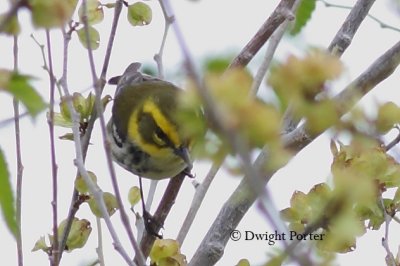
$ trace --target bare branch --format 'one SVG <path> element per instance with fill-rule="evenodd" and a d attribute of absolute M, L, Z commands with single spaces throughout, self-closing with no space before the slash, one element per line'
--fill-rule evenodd
<path fill-rule="evenodd" d="M 368 14 L 370 9 L 375 2 L 375 0 L 358 0 L 354 7 L 352 8 L 350 12 L 339 31 L 337 33 L 333 40 L 329 46 L 328 51 L 340 57 L 351 43 L 352 40 L 355 34 L 362 22 Z"/>
<path fill-rule="evenodd" d="M 0 128 L 5 127 L 9 124 L 15 122 L 15 114 L 13 117 L 7 118 L 1 121 L 0 122 Z M 29 113 L 26 111 L 18 114 L 18 119 L 24 118 L 29 116 Z"/>
<path fill-rule="evenodd" d="M 157 232 L 162 228 L 163 224 L 171 209 L 174 203 L 181 186 L 186 175 L 185 173 L 180 173 L 169 181 L 168 185 L 159 205 L 156 211 L 153 216 L 154 219 L 157 223 L 157 228 L 154 230 Z M 155 236 L 151 235 L 145 230 L 142 240 L 140 243 L 141 249 L 145 257 L 148 256 L 155 240 Z"/>
<path fill-rule="evenodd" d="M 368 17 L 378 23 L 381 28 L 385 29 L 389 29 L 395 31 L 400 32 L 400 29 L 396 27 L 390 25 L 377 18 L 376 16 L 369 14 L 367 14 Z M 333 4 L 334 3 L 330 3 L 324 0 L 317 0 L 323 3 L 326 7 L 332 7 L 344 9 L 351 9 L 354 7 L 349 6 Z"/>
<path fill-rule="evenodd" d="M 222 163 L 222 161 L 214 163 L 210 169 L 204 180 L 201 184 L 196 187 L 196 191 L 194 196 L 188 213 L 179 232 L 177 237 L 177 241 L 182 245 L 187 234 L 202 203 L 206 193 L 208 190 Z"/>
<path fill-rule="evenodd" d="M 264 59 L 255 76 L 253 82 L 252 86 L 250 91 L 251 95 L 256 95 L 258 91 L 260 85 L 266 74 L 274 55 L 277 48 L 291 20 L 291 16 L 283 22 L 271 36 L 268 46 L 265 53 Z M 292 12 L 296 10 L 300 2 L 301 1 L 297 0 L 293 3 Z"/>
<path fill-rule="evenodd" d="M 257 94 L 259 87 L 264 79 L 265 76 L 272 60 L 274 54 L 284 34 L 290 20 L 286 20 L 285 22 L 281 24 L 271 37 L 265 54 L 264 59 L 257 72 L 254 78 L 250 92 L 254 97 Z"/>
<path fill-rule="evenodd" d="M 54 128 L 54 102 L 55 86 L 55 82 L 53 68 L 51 46 L 51 42 L 49 30 L 46 30 L 47 49 L 48 55 L 48 63 L 49 69 L 48 69 L 50 84 L 50 103 L 48 124 L 49 128 L 50 140 L 51 164 L 52 176 L 52 203 L 51 201 L 53 216 L 53 235 L 54 239 L 58 240 L 58 214 L 57 207 L 58 177 L 57 178 L 58 167 L 56 161 L 55 143 Z M 58 265 L 59 259 L 59 255 L 58 250 L 59 242 L 55 240 L 52 245 L 52 250 L 50 260 L 52 265 Z"/>
<path fill-rule="evenodd" d="M 98 230 L 97 229 L 98 234 L 97 236 L 98 240 L 98 244 L 96 250 L 97 255 L 98 253 L 98 261 L 100 266 L 105 266 L 104 253 L 103 246 L 103 242 L 102 227 L 100 218 L 96 217 L 96 223 Z"/>
<path fill-rule="evenodd" d="M 79 204 L 76 204 L 78 197 L 78 192 L 74 189 L 72 201 L 67 218 L 67 222 L 63 234 L 58 238 L 60 239 L 59 244 L 59 257 L 58 259 L 60 263 L 65 248 L 67 240 L 72 224 L 73 219 L 78 209 Z M 70 37 L 70 33 L 66 33 L 65 29 L 63 27 L 62 31 L 63 35 L 63 66 L 62 77 L 60 78 L 60 82 L 61 86 L 64 90 L 65 95 L 69 94 L 67 79 L 68 61 L 68 53 Z M 85 159 L 86 155 L 82 155 L 84 161 Z M 80 173 L 78 171 L 77 175 Z"/>
<path fill-rule="evenodd" d="M 164 5 L 163 6 L 162 0 L 158 1 L 162 10 L 164 19 L 165 21 L 164 27 L 164 31 L 159 51 L 158 52 L 154 57 L 155 62 L 156 61 L 158 69 L 158 74 L 159 78 L 164 79 L 164 74 L 163 63 L 162 59 L 166 40 L 170 26 L 173 23 L 174 17 L 168 15 Z"/>
<path fill-rule="evenodd" d="M 282 0 L 278 5 L 273 12 L 246 46 L 242 50 L 236 58 L 231 62 L 230 67 L 246 66 L 252 59 L 278 27 L 280 25 L 287 19 L 291 20 L 295 17 L 290 11 L 293 5 L 295 0 Z"/>
<path fill-rule="evenodd" d="M 388 151 L 391 149 L 400 142 L 400 129 L 397 127 L 395 128 L 399 131 L 396 137 L 389 143 L 385 146 L 385 150 Z"/>
<path fill-rule="evenodd" d="M 23 173 L 24 167 L 22 161 L 22 155 L 20 131 L 20 121 L 19 102 L 15 97 L 13 100 L 14 118 L 15 140 L 16 149 L 17 169 L 17 174 L 16 197 L 16 211 L 17 233 L 16 238 L 17 246 L 18 266 L 23 266 L 23 256 L 22 233 L 21 223 L 22 197 L 22 189 Z M 13 41 L 14 67 L 14 71 L 18 71 L 18 37 L 14 35 Z"/>
<path fill-rule="evenodd" d="M 382 245 L 384 248 L 387 254 L 385 259 L 387 265 L 394 266 L 396 265 L 396 261 L 390 249 L 389 244 L 389 226 L 391 221 L 391 217 L 387 212 L 386 208 L 384 204 L 383 198 L 380 195 L 379 200 L 380 206 L 384 216 L 385 224 L 385 235 L 382 239 Z"/>

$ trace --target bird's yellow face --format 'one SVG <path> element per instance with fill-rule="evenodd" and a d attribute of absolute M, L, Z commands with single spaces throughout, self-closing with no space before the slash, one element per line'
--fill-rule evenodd
<path fill-rule="evenodd" d="M 136 143 L 140 146 L 142 150 L 151 156 L 160 157 L 169 157 L 174 155 L 174 151 L 178 149 L 182 146 L 182 141 L 177 128 L 176 124 L 171 121 L 171 118 L 167 118 L 155 103 L 151 97 L 150 99 L 145 100 L 142 107 L 135 110 L 130 117 L 128 124 L 128 137 L 136 141 Z"/>

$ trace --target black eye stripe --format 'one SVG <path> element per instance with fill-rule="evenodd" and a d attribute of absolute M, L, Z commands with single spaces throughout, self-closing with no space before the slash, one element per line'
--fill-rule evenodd
<path fill-rule="evenodd" d="M 139 114 L 139 119 L 147 119 L 147 125 L 153 125 L 149 127 L 151 128 L 151 134 L 147 136 L 149 136 L 149 138 L 154 138 L 154 135 L 165 143 L 164 145 L 159 145 L 158 143 L 158 146 L 163 147 L 172 147 L 174 146 L 172 142 L 168 136 L 157 124 L 151 112 L 146 112 L 142 109 L 140 113 Z M 154 142 L 154 139 L 151 141 Z M 150 139 L 146 140 L 150 141 Z M 153 136 L 151 135 L 154 134 Z"/>
<path fill-rule="evenodd" d="M 157 126 L 155 130 L 155 135 L 156 133 L 157 137 L 165 141 L 168 141 L 169 139 L 167 135 L 163 132 L 161 128 Z"/>

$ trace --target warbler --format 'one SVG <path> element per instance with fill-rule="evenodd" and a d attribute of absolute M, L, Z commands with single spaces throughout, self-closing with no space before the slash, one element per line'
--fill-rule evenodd
<path fill-rule="evenodd" d="M 178 103 L 178 97 L 181 89 L 169 82 L 139 72 L 140 63 L 132 63 L 125 71 L 122 76 L 112 78 L 109 83 L 117 83 L 117 87 L 113 102 L 112 115 L 107 126 L 108 140 L 111 145 L 113 159 L 125 169 L 141 177 L 158 180 L 173 177 L 184 170 L 189 174 L 192 167 L 192 163 L 189 153 L 189 141 L 185 139 L 181 132 L 179 124 L 175 116 Z"/>
<path fill-rule="evenodd" d="M 150 223 L 154 223 L 151 216 L 144 207 L 141 177 L 158 180 L 172 177 L 184 171 L 186 175 L 191 176 L 192 163 L 189 153 L 189 141 L 183 136 L 180 125 L 175 116 L 178 106 L 178 97 L 182 90 L 171 83 L 139 72 L 140 63 L 131 63 L 122 75 L 110 79 L 108 83 L 117 85 L 112 108 L 112 115 L 107 125 L 107 138 L 110 144 L 113 160 L 130 172 L 139 176 L 140 190 L 142 198 L 143 215 L 145 226 L 148 232 L 156 236 L 161 237 Z"/>

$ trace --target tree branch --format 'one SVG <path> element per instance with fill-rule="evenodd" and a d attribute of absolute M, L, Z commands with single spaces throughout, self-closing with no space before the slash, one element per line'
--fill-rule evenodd
<path fill-rule="evenodd" d="M 222 163 L 222 161 L 213 164 L 204 180 L 201 184 L 196 187 L 195 195 L 194 196 L 188 213 L 179 232 L 177 237 L 177 241 L 182 245 L 198 211 L 205 197 L 205 195 L 208 190 Z"/>
<path fill-rule="evenodd" d="M 370 9 L 375 2 L 375 0 L 358 0 L 354 7 L 352 9 L 331 43 L 328 48 L 328 51 L 340 57 L 351 43 L 352 40 L 356 32 L 367 15 Z"/>
<path fill-rule="evenodd" d="M 157 232 L 161 229 L 175 201 L 186 174 L 183 172 L 172 178 L 169 182 L 165 192 L 157 209 L 153 216 L 154 219 L 157 223 L 157 228 L 154 230 Z M 144 230 L 144 234 L 141 243 L 140 241 L 140 246 L 144 256 L 148 257 L 149 254 L 155 240 L 155 237 Z"/>
<path fill-rule="evenodd" d="M 273 33 L 286 19 L 291 20 L 294 18 L 293 14 L 289 12 L 293 5 L 295 0 L 282 0 L 278 5 L 273 12 L 250 41 L 235 58 L 230 65 L 230 68 L 241 66 L 242 67 L 247 65 L 257 53 L 266 42 Z"/>
<path fill-rule="evenodd" d="M 385 29 L 389 29 L 395 31 L 400 32 L 400 29 L 396 27 L 390 25 L 384 22 L 373 15 L 369 14 L 367 14 L 368 17 L 378 23 L 381 28 Z M 354 7 L 349 6 L 333 4 L 328 2 L 324 0 L 317 0 L 323 3 L 326 7 L 331 7 L 345 9 L 351 9 Z"/>
<path fill-rule="evenodd" d="M 51 202 L 53 214 L 53 235 L 54 239 L 58 240 L 58 220 L 57 201 L 58 177 L 57 175 L 58 171 L 58 167 L 56 161 L 55 143 L 54 128 L 54 102 L 55 86 L 55 82 L 53 68 L 51 47 L 51 43 L 49 30 L 46 30 L 46 34 L 47 46 L 49 71 L 50 87 L 50 108 L 49 113 L 50 113 L 48 122 L 50 137 L 51 168 L 52 174 L 52 202 Z M 52 245 L 52 249 L 50 259 L 51 265 L 57 266 L 59 261 L 59 254 L 58 250 L 59 242 L 55 240 Z"/>
<path fill-rule="evenodd" d="M 163 63 L 162 59 L 165 45 L 167 36 L 168 35 L 169 29 L 174 20 L 174 16 L 169 16 L 166 9 L 162 2 L 162 0 L 158 0 L 159 3 L 162 10 L 165 23 L 164 26 L 164 30 L 162 39 L 160 47 L 158 53 L 154 56 L 154 60 L 156 61 L 158 69 L 158 75 L 160 79 L 164 79 L 164 72 Z"/>
<path fill-rule="evenodd" d="M 15 98 L 13 99 L 14 119 L 15 141 L 16 148 L 17 170 L 16 200 L 16 211 L 17 233 L 16 240 L 17 244 L 17 248 L 18 266 L 23 266 L 23 253 L 22 236 L 21 219 L 22 203 L 22 189 L 23 173 L 24 167 L 22 161 L 21 143 L 20 130 L 20 120 L 19 101 Z M 13 42 L 14 66 L 14 71 L 18 71 L 18 37 L 14 35 Z"/>

